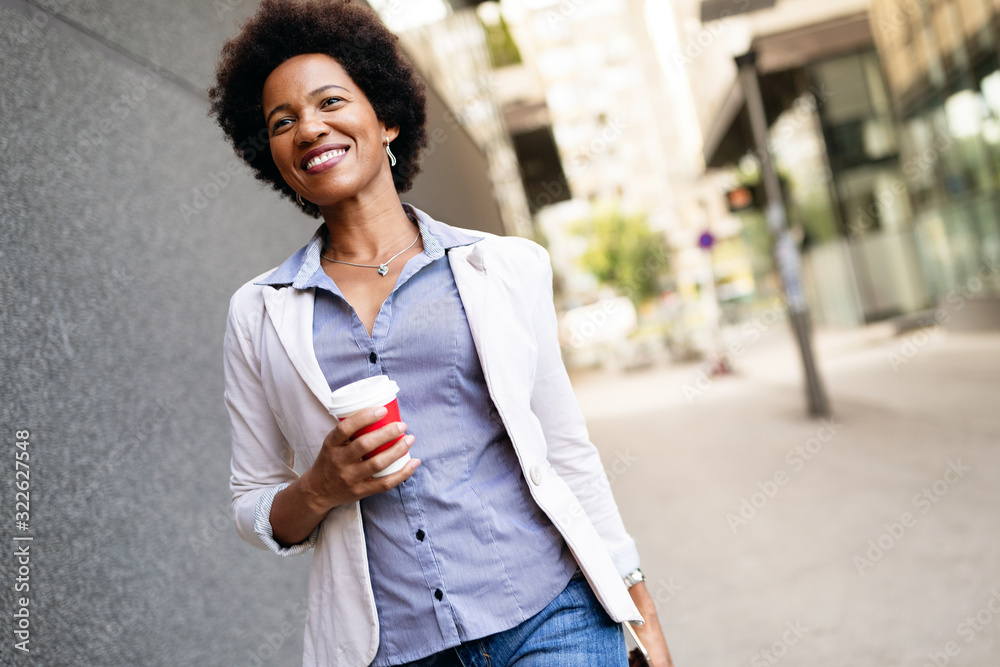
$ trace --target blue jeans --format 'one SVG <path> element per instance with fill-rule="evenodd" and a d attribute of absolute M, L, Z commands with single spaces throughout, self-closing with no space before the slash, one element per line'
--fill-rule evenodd
<path fill-rule="evenodd" d="M 468 641 L 456 647 L 414 662 L 407 663 L 400 667 L 626 667 L 628 662 L 622 626 L 609 617 L 595 596 L 582 573 L 578 571 L 563 591 L 543 610 L 514 628 L 479 639 Z"/>

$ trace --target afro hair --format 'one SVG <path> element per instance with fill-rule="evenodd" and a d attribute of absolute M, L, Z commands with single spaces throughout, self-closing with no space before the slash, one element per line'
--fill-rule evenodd
<path fill-rule="evenodd" d="M 256 177 L 296 201 L 296 192 L 286 184 L 271 156 L 261 100 L 265 80 L 278 65 L 295 56 L 316 53 L 325 54 L 335 59 L 365 94 L 379 119 L 388 127 L 399 127 L 399 134 L 391 145 L 398 162 L 392 171 L 396 192 L 408 191 L 419 171 L 420 152 L 427 144 L 425 87 L 412 64 L 399 47 L 398 39 L 383 23 L 373 10 L 353 0 L 262 0 L 257 11 L 223 47 L 217 67 L 215 84 L 209 89 L 210 113 L 221 127 L 237 153 L 252 169 Z M 319 209 L 314 203 L 296 204 L 312 217 L 319 217 Z"/>

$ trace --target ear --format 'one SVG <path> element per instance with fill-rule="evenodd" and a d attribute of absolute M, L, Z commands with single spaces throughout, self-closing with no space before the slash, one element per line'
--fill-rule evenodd
<path fill-rule="evenodd" d="M 390 142 L 394 141 L 399 135 L 399 126 L 387 128 L 384 123 L 380 123 L 382 128 L 382 135 L 383 139 L 388 138 Z"/>

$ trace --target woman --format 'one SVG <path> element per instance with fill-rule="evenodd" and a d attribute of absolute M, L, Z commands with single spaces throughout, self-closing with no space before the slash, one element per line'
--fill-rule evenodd
<path fill-rule="evenodd" d="M 263 0 L 258 11 L 224 47 L 211 97 L 213 115 L 259 178 L 295 201 L 305 212 L 324 219 L 310 242 L 277 268 L 246 283 L 232 298 L 225 341 L 226 402 L 232 418 L 232 505 L 237 531 L 249 543 L 287 557 L 314 548 L 303 665 L 520 665 L 625 665 L 621 621 L 636 621 L 657 667 L 671 664 L 650 596 L 641 580 L 637 550 L 623 526 L 596 451 L 590 442 L 559 354 L 551 295 L 551 271 L 545 250 L 525 239 L 496 237 L 451 227 L 399 201 L 418 172 L 419 151 L 425 144 L 425 91 L 394 38 L 369 8 L 344 0 Z M 398 382 L 401 421 L 351 440 L 354 433 L 384 416 L 382 410 L 367 409 L 339 422 L 329 412 L 331 389 L 382 373 Z M 396 473 L 372 477 L 412 448 L 414 458 Z M 365 461 L 362 456 L 406 433 L 389 449 Z M 265 136 L 270 150 L 256 150 L 253 139 Z M 305 465 L 301 477 L 292 469 L 297 455 Z"/>

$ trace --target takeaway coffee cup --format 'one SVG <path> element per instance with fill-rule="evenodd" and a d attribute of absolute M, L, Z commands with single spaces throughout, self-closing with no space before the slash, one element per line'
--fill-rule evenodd
<path fill-rule="evenodd" d="M 383 374 L 354 382 L 334 391 L 330 403 L 330 411 L 339 421 L 366 408 L 383 406 L 387 408 L 387 413 L 382 419 L 357 431 L 354 437 L 376 430 L 390 423 L 401 421 L 397 399 L 398 384 Z M 401 457 L 384 469 L 374 474 L 373 477 L 382 477 L 401 470 L 410 459 L 409 453 L 405 453 Z M 367 459 L 389 448 L 404 436 L 403 435 L 379 447 L 363 458 Z"/>

